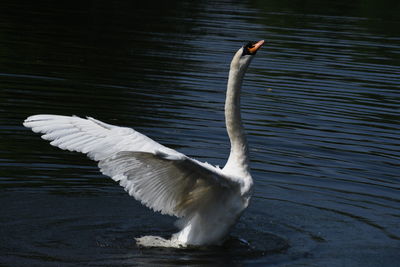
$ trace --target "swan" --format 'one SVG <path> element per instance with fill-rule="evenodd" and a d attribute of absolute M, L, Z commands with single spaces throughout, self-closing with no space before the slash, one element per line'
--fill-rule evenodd
<path fill-rule="evenodd" d="M 82 118 L 75 116 L 47 115 L 34 115 L 27 118 L 23 124 L 34 132 L 43 134 L 41 138 L 51 141 L 51 145 L 67 150 L 84 153 L 97 162 L 101 172 L 119 183 L 134 198 L 153 210 L 164 214 L 178 217 L 177 225 L 181 231 L 172 235 L 169 240 L 152 236 L 136 238 L 138 245 L 178 247 L 219 245 L 223 242 L 229 231 L 249 204 L 253 188 L 253 182 L 250 172 L 248 147 L 244 129 L 242 125 L 240 109 L 240 93 L 244 75 L 255 54 L 264 45 L 264 40 L 256 42 L 250 42 L 241 47 L 235 54 L 231 62 L 227 87 L 225 107 L 225 122 L 231 145 L 230 154 L 226 164 L 222 169 L 193 159 L 177 151 L 164 146 L 144 135 L 130 128 L 120 127 L 108 124 L 90 117 Z"/>

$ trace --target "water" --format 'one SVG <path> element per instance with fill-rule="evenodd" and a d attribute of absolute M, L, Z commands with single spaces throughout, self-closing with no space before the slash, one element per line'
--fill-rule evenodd
<path fill-rule="evenodd" d="M 50 1 L 20 3 L 2 0 L 0 22 L 0 167 L 0 264 L 12 266 L 142 265 L 146 264 L 189 265 L 209 264 L 297 266 L 395 266 L 400 260 L 400 181 L 399 175 L 400 36 L 399 6 L 396 1 L 366 1 L 355 3 L 344 1 L 310 1 L 293 3 L 289 1 L 241 1 L 202 2 L 178 1 L 139 3 L 101 1 L 55 4 Z M 175 231 L 172 218 L 153 213 L 128 196 L 116 183 L 100 174 L 95 164 L 82 155 L 53 148 L 20 124 L 27 116 L 40 113 L 91 116 L 109 123 L 133 127 L 161 143 L 200 160 L 223 166 L 230 150 L 223 122 L 223 107 L 228 68 L 232 55 L 246 40 L 267 40 L 253 62 L 246 77 L 242 101 L 243 116 L 251 148 L 252 170 L 256 186 L 251 205 L 232 232 L 230 239 L 223 247 L 199 250 L 137 249 L 133 238 L 147 234 L 167 236 Z M 239 240 L 250 241 L 250 248 Z"/>

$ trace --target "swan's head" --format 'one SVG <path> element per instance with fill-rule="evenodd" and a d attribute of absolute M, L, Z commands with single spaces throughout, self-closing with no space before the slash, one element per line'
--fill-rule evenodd
<path fill-rule="evenodd" d="M 264 40 L 261 40 L 257 42 L 253 41 L 254 42 L 249 42 L 241 47 L 236 53 L 231 63 L 231 69 L 237 69 L 241 72 L 242 70 L 243 72 L 246 70 L 252 59 L 257 52 L 262 46 L 264 44 Z"/>

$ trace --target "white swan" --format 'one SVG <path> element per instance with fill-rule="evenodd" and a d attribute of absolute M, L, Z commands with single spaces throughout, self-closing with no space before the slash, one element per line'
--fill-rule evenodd
<path fill-rule="evenodd" d="M 221 244 L 231 228 L 248 205 L 252 192 L 253 182 L 249 170 L 248 148 L 244 130 L 241 122 L 240 107 L 240 94 L 243 77 L 252 59 L 265 41 L 261 40 L 257 42 L 250 42 L 239 49 L 234 56 L 231 63 L 227 88 L 225 108 L 225 117 L 227 130 L 231 144 L 231 149 L 228 161 L 224 168 L 220 169 L 209 164 L 200 162 L 154 141 L 146 136 L 132 129 L 110 125 L 89 117 L 85 119 L 73 116 L 43 115 L 36 115 L 28 117 L 23 124 L 36 132 L 43 133 L 42 138 L 51 141 L 51 145 L 67 150 L 85 153 L 92 159 L 99 162 L 98 165 L 102 173 L 119 182 L 129 194 L 146 206 L 161 213 L 179 217 L 178 226 L 182 229 L 168 240 L 155 237 L 154 242 L 161 246 L 214 245 Z M 137 239 L 138 243 L 146 244 L 146 237 Z"/>

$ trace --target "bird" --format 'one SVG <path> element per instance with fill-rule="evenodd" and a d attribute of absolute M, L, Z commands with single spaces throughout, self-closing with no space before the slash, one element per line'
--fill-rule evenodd
<path fill-rule="evenodd" d="M 29 116 L 22 124 L 36 133 L 42 133 L 41 137 L 60 149 L 84 153 L 91 159 L 98 162 L 98 166 L 102 174 L 110 177 L 121 185 L 129 195 L 157 213 L 179 217 L 176 224 L 179 228 L 179 232 L 172 234 L 169 239 L 155 236 L 136 237 L 137 244 L 142 246 L 179 247 L 221 245 L 226 239 L 230 230 L 248 206 L 253 192 L 253 180 L 250 173 L 248 144 L 241 117 L 240 98 L 242 84 L 246 70 L 257 52 L 264 45 L 264 39 L 257 42 L 248 42 L 235 53 L 231 62 L 228 78 L 224 111 L 226 128 L 230 141 L 230 152 L 226 165 L 222 168 L 198 161 L 170 148 L 164 146 L 131 128 L 111 125 L 90 117 L 83 118 L 76 116 L 52 115 L 44 114 Z"/>

